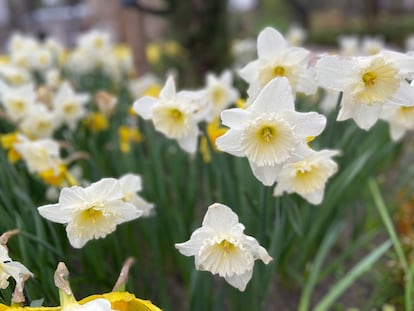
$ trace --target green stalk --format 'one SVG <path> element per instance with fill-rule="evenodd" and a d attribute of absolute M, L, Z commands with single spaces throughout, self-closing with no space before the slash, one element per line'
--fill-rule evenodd
<path fill-rule="evenodd" d="M 324 296 L 315 307 L 313 311 L 321 311 L 332 310 L 331 306 L 340 295 L 361 275 L 366 271 L 388 250 L 391 245 L 391 241 L 386 241 L 373 251 L 348 272 L 344 278 L 343 278 L 331 288 L 327 295 Z M 411 310 L 410 308 L 405 310 Z"/>
<path fill-rule="evenodd" d="M 405 295 L 405 310 L 412 310 L 412 298 L 411 296 L 414 270 L 413 266 L 410 268 L 402 247 L 389 215 L 386 207 L 383 200 L 378 186 L 374 179 L 370 179 L 369 184 L 370 190 L 375 202 L 375 205 L 378 211 L 392 241 L 393 246 L 397 255 L 399 261 L 403 269 L 406 278 Z"/>
<path fill-rule="evenodd" d="M 298 310 L 301 311 L 305 311 L 309 310 L 309 305 L 313 290 L 317 282 L 324 260 L 330 249 L 336 240 L 339 233 L 343 225 L 344 224 L 340 223 L 333 226 L 328 232 L 323 240 L 311 269 L 310 268 L 310 273 L 302 294 L 301 297 Z"/>

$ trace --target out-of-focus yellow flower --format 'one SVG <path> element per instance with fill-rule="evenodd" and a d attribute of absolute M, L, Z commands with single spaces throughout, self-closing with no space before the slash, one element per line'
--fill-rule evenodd
<path fill-rule="evenodd" d="M 217 148 L 215 144 L 216 139 L 222 135 L 227 131 L 227 128 L 221 127 L 220 128 L 220 124 L 219 119 L 214 119 L 213 121 L 208 124 L 207 123 L 206 131 L 207 136 L 202 136 L 200 140 L 200 143 L 199 150 L 205 163 L 209 163 L 211 160 L 211 149 L 210 144 L 212 146 L 214 151 L 219 152 L 220 152 Z"/>
<path fill-rule="evenodd" d="M 166 55 L 173 56 L 179 54 L 181 51 L 182 53 L 182 48 L 176 41 L 170 40 L 165 42 L 163 47 Z"/>
<path fill-rule="evenodd" d="M 128 114 L 132 116 L 137 116 L 137 114 L 133 108 L 132 105 L 128 110 Z"/>
<path fill-rule="evenodd" d="M 108 119 L 107 118 L 103 113 L 99 112 L 92 112 L 84 119 L 84 123 L 88 128 L 94 132 L 97 132 L 102 131 L 108 129 L 109 125 Z"/>
<path fill-rule="evenodd" d="M 161 90 L 161 86 L 157 84 L 152 84 L 145 90 L 143 95 L 145 96 L 158 97 Z"/>
<path fill-rule="evenodd" d="M 395 311 L 396 309 L 393 305 L 387 304 L 386 304 L 382 306 L 382 311 Z"/>
<path fill-rule="evenodd" d="M 240 99 L 237 99 L 235 103 L 236 107 L 243 109 L 246 109 L 246 100 L 242 98 L 238 98 Z"/>
<path fill-rule="evenodd" d="M 158 43 L 152 42 L 154 43 L 149 43 L 146 47 L 146 52 L 145 50 L 147 61 L 151 64 L 155 64 L 159 62 L 162 54 L 160 45 Z"/>
<path fill-rule="evenodd" d="M 131 148 L 131 142 L 139 143 L 140 142 L 144 139 L 142 134 L 138 129 L 126 126 L 120 126 L 118 129 L 119 141 L 120 139 L 119 146 L 121 152 L 125 153 L 129 153 Z"/>
<path fill-rule="evenodd" d="M 184 51 L 183 49 L 178 42 L 171 40 L 167 40 L 169 41 L 161 42 L 153 42 L 149 43 L 146 47 L 146 57 L 149 63 L 152 64 L 157 64 L 161 59 L 162 55 L 165 55 L 171 57 L 171 56 L 175 56 L 180 54 Z"/>
<path fill-rule="evenodd" d="M 127 58 L 131 57 L 131 51 L 130 47 L 124 44 L 118 44 L 113 48 L 113 52 L 115 56 L 119 59 L 123 60 L 124 59 L 129 59 Z"/>
<path fill-rule="evenodd" d="M 211 160 L 211 154 L 209 144 L 206 136 L 202 136 L 200 140 L 200 144 L 199 149 L 202 156 L 203 160 L 205 163 L 209 163 Z"/>
<path fill-rule="evenodd" d="M 219 119 L 215 119 L 207 125 L 207 135 L 210 141 L 210 142 L 213 147 L 215 151 L 219 151 L 218 150 L 215 143 L 216 139 L 226 133 L 228 129 L 223 127 L 220 127 L 220 124 Z"/>
<path fill-rule="evenodd" d="M 52 168 L 49 169 L 41 172 L 39 172 L 39 177 L 47 184 L 54 186 L 63 186 L 66 181 L 70 186 L 73 186 L 79 184 L 69 172 L 67 168 L 64 164 L 60 164 L 58 165 L 57 165 L 56 169 Z"/>
<path fill-rule="evenodd" d="M 137 298 L 133 294 L 126 292 L 112 292 L 107 294 L 89 296 L 81 300 L 80 303 L 81 304 L 100 298 L 104 298 L 111 302 L 111 307 L 116 310 L 123 311 L 161 311 L 161 309 L 154 305 L 148 300 L 144 300 Z"/>
<path fill-rule="evenodd" d="M 10 64 L 10 57 L 8 55 L 4 54 L 0 54 L 0 65 L 6 65 Z"/>
<path fill-rule="evenodd" d="M 18 140 L 18 132 L 14 132 L 6 134 L 0 135 L 0 143 L 3 148 L 8 151 L 8 158 L 9 162 L 14 163 L 15 163 L 22 158 L 18 151 L 14 148 L 14 144 L 19 141 Z"/>

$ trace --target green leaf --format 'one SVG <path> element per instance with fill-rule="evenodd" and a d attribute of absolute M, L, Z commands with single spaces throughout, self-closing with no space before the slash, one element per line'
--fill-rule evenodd
<path fill-rule="evenodd" d="M 325 296 L 321 299 L 319 303 L 315 306 L 314 311 L 322 311 L 329 310 L 332 305 L 336 300 L 339 297 L 347 290 L 349 286 L 353 284 L 357 278 L 358 278 L 365 272 L 372 267 L 373 264 L 380 258 L 381 258 L 390 247 L 393 244 L 388 240 L 382 244 L 378 247 L 362 260 L 347 273 L 344 278 L 338 281 Z"/>

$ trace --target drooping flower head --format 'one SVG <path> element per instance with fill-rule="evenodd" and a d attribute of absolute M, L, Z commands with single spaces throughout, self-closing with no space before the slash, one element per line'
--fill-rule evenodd
<path fill-rule="evenodd" d="M 279 169 L 302 145 L 306 144 L 306 137 L 319 135 L 325 127 L 326 119 L 323 115 L 314 112 L 302 113 L 295 111 L 293 97 L 289 83 L 286 78 L 275 78 L 265 86 L 256 99 L 247 109 L 234 108 L 223 111 L 221 115 L 222 123 L 230 128 L 225 134 L 216 139 L 218 149 L 239 157 L 246 156 L 255 176 L 265 185 L 271 186 L 276 180 Z"/>
<path fill-rule="evenodd" d="M 277 196 L 281 195 L 285 192 L 290 193 L 297 193 L 312 204 L 320 204 L 323 199 L 326 182 L 337 170 L 337 164 L 331 158 L 340 152 L 333 150 L 327 150 L 315 151 L 309 148 L 303 151 L 301 156 L 282 166 L 281 170 L 279 173 L 276 187 L 275 187 L 273 195 Z"/>
<path fill-rule="evenodd" d="M 238 216 L 228 207 L 218 203 L 209 206 L 201 227 L 195 230 L 192 234 L 190 240 L 175 245 L 178 250 L 185 256 L 195 256 L 195 261 L 196 269 L 210 272 L 224 278 L 231 285 L 237 288 L 241 291 L 244 291 L 252 276 L 254 263 L 258 259 L 262 260 L 267 265 L 272 259 L 264 248 L 260 246 L 256 239 L 243 233 L 244 227 L 239 221 Z"/>
<path fill-rule="evenodd" d="M 0 244 L 0 289 L 6 289 L 9 285 L 9 281 L 8 281 L 10 277 L 14 279 L 16 283 L 16 287 L 22 292 L 22 285 L 24 282 L 26 277 L 29 277 L 33 275 L 24 265 L 19 262 L 13 260 L 9 257 L 7 248 L 4 245 Z"/>

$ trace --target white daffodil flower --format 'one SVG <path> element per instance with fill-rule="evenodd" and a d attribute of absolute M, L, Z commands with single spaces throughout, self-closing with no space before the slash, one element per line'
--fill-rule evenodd
<path fill-rule="evenodd" d="M 141 98 L 134 102 L 133 107 L 134 111 L 146 120 L 151 119 L 156 130 L 162 133 L 169 138 L 176 139 L 180 147 L 188 153 L 193 154 L 196 152 L 199 132 L 198 126 L 198 122 L 202 120 L 208 112 L 202 104 L 202 94 L 188 91 L 176 92 L 174 81 L 171 75 L 167 80 L 158 98 L 147 96 Z"/>
<path fill-rule="evenodd" d="M 273 195 L 278 196 L 282 195 L 284 192 L 289 193 L 296 193 L 306 199 L 309 203 L 317 205 L 321 203 L 323 199 L 326 182 L 337 170 L 337 164 L 330 158 L 340 153 L 334 150 L 327 150 L 315 151 L 307 147 L 302 154 L 305 155 L 301 157 L 283 165 L 282 169 L 279 173 L 276 187 L 275 187 Z"/>
<path fill-rule="evenodd" d="M 253 100 L 264 86 L 275 77 L 286 77 L 289 81 L 292 87 L 293 93 L 300 92 L 308 95 L 316 93 L 317 85 L 313 73 L 308 67 L 310 56 L 310 52 L 304 48 L 298 47 L 290 47 L 288 43 L 278 31 L 272 28 L 268 27 L 260 32 L 257 39 L 257 45 L 258 59 L 249 63 L 239 71 L 240 76 L 249 83 L 248 94 Z"/>
<path fill-rule="evenodd" d="M 404 54 L 393 52 L 381 52 L 372 56 L 364 56 L 347 59 L 340 58 L 336 56 L 322 56 L 315 65 L 315 70 L 318 77 L 320 86 L 331 89 L 343 92 L 343 98 L 341 108 L 336 119 L 339 121 L 352 118 L 360 128 L 367 130 L 377 122 L 384 104 L 405 105 L 408 103 L 414 103 L 414 90 L 405 79 L 409 72 L 414 72 L 414 59 Z"/>
<path fill-rule="evenodd" d="M 108 51 L 112 46 L 111 38 L 110 33 L 102 30 L 95 29 L 90 31 L 83 33 L 78 37 L 77 42 L 78 47 L 85 50 L 97 53 L 101 53 L 101 51 Z"/>
<path fill-rule="evenodd" d="M 1 102 L 4 107 L 7 114 L 11 119 L 15 121 L 19 121 L 26 117 L 30 113 L 31 109 L 35 104 L 36 100 L 36 93 L 33 84 L 30 84 L 18 87 L 10 87 L 0 82 L 0 86 Z"/>
<path fill-rule="evenodd" d="M 54 112 L 49 110 L 45 105 L 41 103 L 36 104 L 31 106 L 31 107 L 27 114 L 24 118 L 19 125 L 20 129 L 22 133 L 31 138 L 37 139 L 42 138 L 46 138 L 51 137 L 55 129 L 58 127 L 59 123 Z"/>
<path fill-rule="evenodd" d="M 47 47 L 38 45 L 35 50 L 31 50 L 31 52 L 29 55 L 30 68 L 32 68 L 36 70 L 41 72 L 46 70 L 51 67 L 52 67 L 54 61 L 54 57 L 52 53 Z"/>
<path fill-rule="evenodd" d="M 81 248 L 90 240 L 104 237 L 115 230 L 117 225 L 137 218 L 142 215 L 142 211 L 137 209 L 133 204 L 124 201 L 124 195 L 119 181 L 113 178 L 104 178 L 84 188 L 77 186 L 62 189 L 58 204 L 51 204 L 38 207 L 39 214 L 47 219 L 58 223 L 67 224 L 66 230 L 70 244 L 76 248 Z"/>
<path fill-rule="evenodd" d="M 13 260 L 9 257 L 7 248 L 3 245 L 0 245 L 0 289 L 4 289 L 8 287 L 10 282 L 8 280 L 11 276 L 16 282 L 17 287 L 20 291 L 24 290 L 22 285 L 24 282 L 26 277 L 33 275 L 25 266 L 18 262 Z"/>
<path fill-rule="evenodd" d="M 53 100 L 53 106 L 56 117 L 60 119 L 69 126 L 70 129 L 74 130 L 76 126 L 78 121 L 85 116 L 86 112 L 85 106 L 89 99 L 90 99 L 90 95 L 85 93 L 75 93 L 75 92 L 68 82 L 62 83 Z"/>
<path fill-rule="evenodd" d="M 31 75 L 27 69 L 19 67 L 17 67 L 13 65 L 0 65 L 0 78 L 10 85 L 15 86 L 22 86 L 26 84 L 31 84 L 29 83 L 33 80 L 32 79 Z"/>
<path fill-rule="evenodd" d="M 359 55 L 360 53 L 360 41 L 357 35 L 342 35 L 340 36 L 339 36 L 337 40 L 338 40 L 339 50 L 340 54 L 347 57 Z"/>
<path fill-rule="evenodd" d="M 228 207 L 218 203 L 209 206 L 201 227 L 195 230 L 187 242 L 175 244 L 176 248 L 185 256 L 195 256 L 195 265 L 197 270 L 209 271 L 213 274 L 217 274 L 221 277 L 224 277 L 227 282 L 241 291 L 245 290 L 247 284 L 251 279 L 255 260 L 260 259 L 267 265 L 272 259 L 264 248 L 260 246 L 256 239 L 243 233 L 245 228 L 239 221 L 238 216 Z"/>
<path fill-rule="evenodd" d="M 308 35 L 306 30 L 302 27 L 294 24 L 295 25 L 291 25 L 285 35 L 286 40 L 289 44 L 291 46 L 299 46 L 303 45 Z"/>
<path fill-rule="evenodd" d="M 142 190 L 142 181 L 140 175 L 130 174 L 125 174 L 119 178 L 121 189 L 123 193 L 123 200 L 132 204 L 139 210 L 142 211 L 142 216 L 148 216 L 151 214 L 154 204 L 147 202 L 136 193 Z"/>
<path fill-rule="evenodd" d="M 159 89 L 162 84 L 162 83 L 158 77 L 151 73 L 147 73 L 136 79 L 130 80 L 128 83 L 128 89 L 132 96 L 136 98 L 139 98 L 148 95 L 147 93 L 151 92 L 151 90 L 158 90 L 159 92 Z"/>
<path fill-rule="evenodd" d="M 208 100 L 211 104 L 212 108 L 210 114 L 205 118 L 209 121 L 211 121 L 218 117 L 223 110 L 227 108 L 230 104 L 235 102 L 239 97 L 239 93 L 237 89 L 232 86 L 233 81 L 233 77 L 230 71 L 226 70 L 219 76 L 209 73 L 206 76 L 206 91 Z"/>
<path fill-rule="evenodd" d="M 384 107 L 382 113 L 380 117 L 383 121 L 384 120 L 389 123 L 391 140 L 398 141 L 403 138 L 407 131 L 411 131 L 414 130 L 414 106 L 394 106 L 388 105 Z"/>
<path fill-rule="evenodd" d="M 91 73 L 95 68 L 100 58 L 99 56 L 95 58 L 95 55 L 89 51 L 78 48 L 75 48 L 68 56 L 67 62 L 65 64 L 65 68 L 72 73 L 79 74 L 79 75 Z"/>
<path fill-rule="evenodd" d="M 374 55 L 380 52 L 384 49 L 385 49 L 385 43 L 383 38 L 381 37 L 364 37 L 362 40 L 361 45 L 361 49 L 363 54 L 366 55 Z"/>
<path fill-rule="evenodd" d="M 51 169 L 57 169 L 58 164 L 61 163 L 59 148 L 59 144 L 55 141 L 49 138 L 36 140 L 34 141 L 27 139 L 27 137 L 20 135 L 17 143 L 14 144 L 14 147 L 21 156 L 25 162 L 30 173 L 37 173 Z"/>
<path fill-rule="evenodd" d="M 326 126 L 326 118 L 322 115 L 315 112 L 302 113 L 294 110 L 294 101 L 289 82 L 286 78 L 275 78 L 266 85 L 251 105 L 246 109 L 236 108 L 225 110 L 221 113 L 222 123 L 230 128 L 227 132 L 216 140 L 216 145 L 218 149 L 239 157 L 247 157 L 255 177 L 265 185 L 270 186 L 275 182 L 280 168 L 296 151 L 302 145 L 306 145 L 306 137 L 319 135 Z"/>

